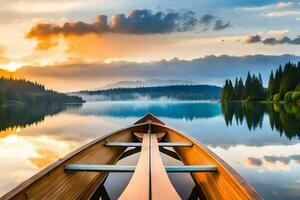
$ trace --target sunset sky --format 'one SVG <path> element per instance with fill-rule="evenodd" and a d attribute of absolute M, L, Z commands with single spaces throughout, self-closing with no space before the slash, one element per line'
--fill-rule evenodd
<path fill-rule="evenodd" d="M 199 0 L 174 1 L 156 0 L 152 1 L 128 0 L 88 0 L 84 1 L 74 0 L 3 0 L 0 4 L 0 68 L 13 71 L 24 66 L 42 67 L 75 65 L 79 68 L 84 68 L 86 64 L 100 65 L 109 69 L 112 62 L 121 61 L 140 62 L 148 62 L 159 61 L 163 59 L 170 60 L 176 57 L 180 59 L 189 60 L 210 55 L 230 55 L 241 56 L 258 54 L 275 55 L 290 54 L 299 55 L 300 49 L 300 1 L 264 1 L 242 0 L 237 1 L 231 0 L 224 1 L 214 0 L 209 1 Z M 74 90 L 76 88 L 66 87 L 61 91 Z M 98 82 L 100 86 L 112 81 Z M 91 88 L 88 83 L 80 89 Z M 51 80 L 55 82 L 55 76 L 51 75 Z M 107 67 L 104 63 L 111 63 Z M 59 86 L 52 86 L 59 90 Z"/>

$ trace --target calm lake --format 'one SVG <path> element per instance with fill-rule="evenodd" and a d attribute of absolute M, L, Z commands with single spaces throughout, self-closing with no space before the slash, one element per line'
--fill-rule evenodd
<path fill-rule="evenodd" d="M 253 185 L 260 194 L 266 199 L 274 200 L 279 199 L 300 199 L 300 106 L 264 104 L 247 104 L 235 103 L 222 105 L 216 102 L 182 101 L 157 102 L 145 101 L 131 101 L 129 102 L 89 102 L 82 105 L 38 106 L 8 106 L 0 109 L 0 196 L 13 188 L 45 167 L 73 150 L 94 139 L 115 130 L 131 125 L 139 118 L 149 112 L 154 114 L 170 126 L 185 132 L 206 145 L 228 163 Z M 110 199 L 115 199 L 125 187 L 130 178 L 130 174 L 110 174 L 105 183 L 104 187 Z M 193 191 L 193 184 L 187 175 L 171 175 L 171 181 L 184 199 L 188 199 Z M 135 155 L 119 162 L 121 164 L 130 164 L 135 163 L 139 155 Z M 174 163 L 174 161 L 164 158 L 164 162 Z"/>

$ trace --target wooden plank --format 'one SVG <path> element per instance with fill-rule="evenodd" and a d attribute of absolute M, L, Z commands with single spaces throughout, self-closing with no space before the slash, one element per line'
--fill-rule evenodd
<path fill-rule="evenodd" d="M 75 164 L 72 164 L 65 166 L 65 170 L 68 171 L 80 171 L 99 172 L 134 172 L 136 167 L 134 166 L 111 165 L 91 165 Z M 211 165 L 205 166 L 195 166 L 189 165 L 191 166 L 166 166 L 164 167 L 166 172 L 170 173 L 199 172 L 216 172 L 218 171 L 216 166 Z"/>
<path fill-rule="evenodd" d="M 166 166 L 165 169 L 168 173 L 175 173 L 194 172 L 218 172 L 218 170 L 216 166 L 210 165 L 204 166 L 198 165 L 200 166 L 191 165 L 189 166 Z"/>
<path fill-rule="evenodd" d="M 106 143 L 105 146 L 110 147 L 141 147 L 142 145 L 142 143 L 138 142 L 134 143 L 122 142 L 108 142 L 110 143 Z"/>
<path fill-rule="evenodd" d="M 73 164 L 65 166 L 65 170 L 70 171 L 83 171 L 100 172 L 134 172 L 135 170 L 135 166 L 130 166 L 112 165 L 88 165 L 76 164 Z"/>
<path fill-rule="evenodd" d="M 165 170 L 160 154 L 159 147 L 156 134 L 151 134 L 151 160 L 150 158 L 151 164 L 151 199 L 156 200 L 168 200 L 173 199 L 171 200 L 181 199 L 180 197 L 174 188 Z"/>
<path fill-rule="evenodd" d="M 141 147 L 142 145 L 143 144 L 138 142 L 136 143 L 120 142 L 108 142 L 110 143 L 106 143 L 105 146 L 110 147 Z M 158 142 L 159 147 L 191 147 L 192 145 L 191 143 L 175 142 L 160 142 L 159 144 Z"/>
<path fill-rule="evenodd" d="M 121 195 L 120 194 L 119 200 L 128 200 L 132 199 L 141 200 L 147 200 L 149 199 L 150 187 L 150 173 L 149 158 L 150 142 L 149 138 L 149 134 L 144 134 L 143 137 L 142 146 L 140 156 L 137 164 L 136 169 L 129 183 Z"/>
<path fill-rule="evenodd" d="M 159 142 L 158 145 L 160 147 L 191 147 L 192 145 L 192 143 L 176 142 Z"/>

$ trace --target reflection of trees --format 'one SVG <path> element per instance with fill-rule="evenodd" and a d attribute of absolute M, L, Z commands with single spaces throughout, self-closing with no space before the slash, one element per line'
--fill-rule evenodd
<path fill-rule="evenodd" d="M 77 107 L 82 105 L 80 104 L 57 104 L 49 105 L 38 104 L 34 105 L 13 105 L 1 107 L 0 105 L 0 131 L 4 131 L 10 128 L 19 127 L 25 127 L 32 124 L 36 123 L 36 124 L 44 120 L 44 118 L 48 115 L 53 115 L 58 113 L 70 107 Z"/>
<path fill-rule="evenodd" d="M 265 105 L 253 102 L 243 103 L 231 103 L 227 102 L 229 103 L 222 103 L 221 108 L 222 106 L 222 112 L 227 126 L 232 124 L 234 118 L 236 119 L 235 120 L 238 125 L 243 123 L 243 122 L 245 118 L 249 130 L 254 129 L 255 129 L 259 126 L 261 129 L 263 120 L 263 116 L 266 111 Z"/>
<path fill-rule="evenodd" d="M 299 105 L 285 104 L 270 104 L 268 106 L 270 122 L 272 129 L 274 128 L 279 131 L 282 136 L 283 132 L 289 139 L 293 139 L 291 138 L 298 136 L 300 139 L 300 107 Z"/>
<path fill-rule="evenodd" d="M 123 103 L 101 104 L 97 104 L 93 107 L 88 110 L 84 109 L 83 111 L 80 111 L 80 114 L 85 115 L 112 116 L 110 117 L 139 117 L 143 116 L 147 113 L 151 113 L 158 117 L 165 117 L 177 119 L 181 119 L 192 120 L 196 118 L 207 118 L 214 117 L 220 114 L 220 108 L 219 104 L 215 103 L 175 103 L 177 102 L 171 103 L 159 103 L 161 102 L 153 103 L 145 103 L 145 104 L 137 102 L 136 104 L 128 103 Z"/>
<path fill-rule="evenodd" d="M 270 126 L 274 129 L 275 128 L 281 135 L 285 134 L 287 138 L 291 139 L 297 136 L 300 138 L 300 105 L 282 104 L 268 104 L 256 103 L 222 103 L 221 107 L 224 118 L 227 126 L 231 125 L 234 118 L 237 124 L 241 124 L 245 118 L 249 130 L 254 129 L 258 127 L 262 127 L 264 113 L 268 113 Z"/>

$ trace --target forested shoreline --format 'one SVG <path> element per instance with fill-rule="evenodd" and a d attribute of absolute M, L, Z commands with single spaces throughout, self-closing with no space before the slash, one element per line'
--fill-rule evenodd
<path fill-rule="evenodd" d="M 92 91 L 81 91 L 73 94 L 81 96 L 84 95 L 94 96 L 98 96 L 100 98 L 97 100 L 127 100 L 150 99 L 166 99 L 189 100 L 206 100 L 219 99 L 221 92 L 221 88 L 217 86 L 209 85 L 173 85 L 169 86 L 144 87 L 132 88 L 119 88 L 102 90 Z"/>
<path fill-rule="evenodd" d="M 225 102 L 228 101 L 258 101 L 279 102 L 300 103 L 300 61 L 296 64 L 289 62 L 284 65 L 284 67 L 280 66 L 275 72 L 271 71 L 268 83 L 268 87 L 264 89 L 262 79 L 260 73 L 258 76 L 252 75 L 248 72 L 247 77 L 245 83 L 242 78 L 236 78 L 234 85 L 230 79 L 226 79 L 225 84 L 222 90 L 221 97 L 221 101 Z"/>
<path fill-rule="evenodd" d="M 4 104 L 13 103 L 40 104 L 65 103 L 82 103 L 84 102 L 82 98 L 77 96 L 71 96 L 51 90 L 47 90 L 42 84 L 34 83 L 23 79 L 3 78 L 3 76 L 0 80 L 0 105 Z"/>

